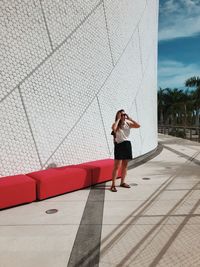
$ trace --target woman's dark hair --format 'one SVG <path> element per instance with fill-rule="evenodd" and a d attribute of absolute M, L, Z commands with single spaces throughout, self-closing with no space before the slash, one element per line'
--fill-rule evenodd
<path fill-rule="evenodd" d="M 118 114 L 125 111 L 123 110 L 125 109 L 121 109 L 119 110 L 118 110 L 115 116 L 115 121 L 117 121 Z M 116 134 L 113 130 L 111 133 L 112 136 L 113 134 L 114 141 L 115 143 Z M 117 131 L 120 127 L 121 129 L 122 124 L 121 120 L 120 119 L 117 129 Z"/>
<path fill-rule="evenodd" d="M 118 114 L 125 111 L 123 110 L 125 109 L 120 109 L 122 110 L 118 110 L 115 117 L 115 121 L 117 121 Z M 121 120 L 120 119 L 117 129 L 117 131 L 120 127 L 121 129 L 122 124 Z M 116 135 L 114 131 L 112 131 L 111 134 L 112 135 L 113 135 L 115 139 Z"/>
<path fill-rule="evenodd" d="M 126 111 L 123 110 L 125 109 L 120 109 L 122 110 L 118 110 L 115 117 L 115 123 L 117 120 L 118 114 Z M 122 121 L 120 120 L 118 125 L 117 130 L 122 127 Z"/>
<path fill-rule="evenodd" d="M 118 110 L 115 117 L 115 121 L 117 121 L 118 114 L 125 111 L 123 110 L 125 109 L 120 109 L 122 110 Z"/>

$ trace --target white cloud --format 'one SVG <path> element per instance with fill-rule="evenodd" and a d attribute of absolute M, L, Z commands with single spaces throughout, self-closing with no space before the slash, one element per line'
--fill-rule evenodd
<path fill-rule="evenodd" d="M 169 0 L 161 2 L 160 8 L 160 12 L 159 35 L 159 41 L 167 40 L 176 38 L 193 36 L 200 33 L 200 0 Z"/>
<path fill-rule="evenodd" d="M 161 4 L 160 8 L 160 12 L 163 14 L 170 13 L 172 13 L 177 10 L 179 6 L 178 1 L 170 0 L 167 1 L 166 0 L 164 4 Z"/>
<path fill-rule="evenodd" d="M 168 88 L 166 87 L 173 88 L 180 88 L 184 87 L 185 80 L 193 76 L 199 76 L 200 74 L 199 68 L 198 65 L 194 64 L 184 64 L 181 62 L 169 60 L 162 60 L 164 61 L 159 61 L 158 68 L 158 86 L 162 88 Z"/>

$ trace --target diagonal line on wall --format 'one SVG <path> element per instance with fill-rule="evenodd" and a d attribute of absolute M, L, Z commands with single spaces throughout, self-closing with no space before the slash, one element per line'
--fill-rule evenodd
<path fill-rule="evenodd" d="M 135 105 L 137 117 L 137 120 L 139 120 L 138 112 L 138 108 L 137 103 L 135 98 L 131 106 L 130 111 L 133 105 L 134 103 Z M 141 152 L 143 144 L 142 145 L 143 140 L 142 139 L 141 128 L 137 129 L 139 130 L 139 132 L 141 144 L 140 152 Z"/>
<path fill-rule="evenodd" d="M 141 143 L 141 148 L 142 150 L 143 142 L 142 144 L 143 141 L 141 132 L 141 128 L 139 128 L 139 131 Z M 135 104 L 137 116 L 137 119 L 139 117 L 138 114 L 138 108 L 137 103 L 135 98 Z"/>
<path fill-rule="evenodd" d="M 28 75 L 21 80 L 11 91 L 0 100 L 0 102 L 2 102 L 15 90 L 20 86 L 32 75 L 45 63 L 48 59 L 68 41 L 73 35 L 85 22 L 96 10 L 102 3 L 102 0 L 92 9 L 92 10 L 78 25 L 61 43 L 48 55 L 32 70 L 30 71 Z"/>
<path fill-rule="evenodd" d="M 137 96 L 140 91 L 142 84 L 143 81 L 147 70 L 149 66 L 149 61 L 152 54 L 150 53 L 148 57 L 146 66 L 142 74 L 141 81 L 140 80 L 140 85 L 138 87 L 138 91 L 137 89 L 135 97 L 130 107 L 130 109 L 131 109 L 137 97 Z M 150 51 L 152 51 L 151 48 Z"/>
<path fill-rule="evenodd" d="M 42 3 L 42 0 L 39 0 L 40 4 L 43 17 L 45 25 L 49 40 L 52 51 L 53 51 L 53 44 L 51 38 L 50 33 L 47 22 L 45 14 Z"/>
<path fill-rule="evenodd" d="M 115 65 L 117 65 L 117 63 L 118 63 L 125 52 L 128 46 L 132 40 L 132 38 L 136 31 L 138 27 L 143 16 L 147 6 L 147 4 L 146 4 L 142 12 L 140 19 L 139 18 L 138 22 L 135 27 L 131 35 L 131 36 L 128 41 L 121 54 L 117 60 Z"/>
<path fill-rule="evenodd" d="M 152 55 L 152 54 L 151 52 L 148 56 L 147 62 L 144 70 L 143 71 L 142 77 L 140 82 L 140 86 L 139 84 L 138 89 L 136 93 L 135 98 L 136 98 L 140 90 L 142 85 L 143 79 L 149 66 L 149 62 L 150 58 Z M 148 49 L 151 51 L 152 51 L 152 49 Z M 155 44 L 152 42 L 154 44 L 152 46 Z"/>
<path fill-rule="evenodd" d="M 106 130 L 103 118 L 101 110 L 101 107 L 99 101 L 98 96 L 96 96 L 99 109 L 102 122 L 103 127 L 106 140 L 108 148 L 109 153 L 111 156 L 111 153 L 108 140 L 107 137 Z"/>
<path fill-rule="evenodd" d="M 116 68 L 112 68 L 112 69 L 103 83 L 88 105 L 72 127 L 68 132 L 66 136 L 64 137 L 60 143 L 55 149 L 50 156 L 45 162 L 42 167 L 44 167 L 64 142 L 67 138 L 69 135 L 77 125 L 88 109 L 93 102 L 101 91 L 104 86 L 111 75 L 113 71 Z M 129 44 L 132 40 L 132 38 L 141 20 L 147 6 L 146 4 L 145 7 L 139 20 L 138 23 L 135 28 L 133 32 L 122 53 L 116 62 L 115 67 L 119 63 Z M 99 6 L 101 3 L 101 2 L 97 5 Z M 142 85 L 142 81 L 141 79 L 141 83 Z M 145 71 L 147 68 L 146 66 Z M 150 59 L 150 56 L 149 57 Z M 148 64 L 147 65 L 148 67 Z"/>
<path fill-rule="evenodd" d="M 104 0 L 102 1 L 103 5 L 103 8 L 105 20 L 107 34 L 109 47 L 111 56 L 112 63 L 113 67 L 115 66 L 113 57 L 113 53 L 112 52 L 110 39 L 109 35 L 109 31 L 107 19 L 106 13 Z"/>
<path fill-rule="evenodd" d="M 37 146 L 36 141 L 34 137 L 33 131 L 31 125 L 26 109 L 23 98 L 20 87 L 18 87 L 20 97 L 24 111 L 27 121 L 31 135 L 32 136 L 36 151 L 40 164 L 42 167 L 42 163 L 39 153 Z"/>
<path fill-rule="evenodd" d="M 136 99 L 138 94 L 140 91 L 142 84 L 144 78 L 147 70 L 149 66 L 149 61 L 152 54 L 149 54 L 147 61 L 147 63 L 143 73 L 142 76 L 140 83 L 139 87 L 138 85 L 138 90 L 137 91 L 134 99 L 131 105 L 131 109 L 132 107 L 132 106 L 134 103 Z M 151 52 L 151 49 L 150 50 Z"/>
<path fill-rule="evenodd" d="M 144 70 L 143 69 L 142 77 L 140 83 L 139 87 L 138 85 L 138 89 L 137 91 L 134 99 L 130 107 L 130 110 L 135 103 L 136 109 L 137 114 L 138 116 L 138 112 L 137 101 L 136 100 L 137 96 L 141 89 L 143 81 L 144 78 L 148 68 L 149 68 L 149 61 L 152 54 L 150 53 L 148 57 L 146 66 Z M 143 146 L 143 140 L 141 132 L 141 128 L 139 128 L 140 137 L 141 141 L 141 150 Z M 151 49 L 150 50 L 151 52 Z"/>
<path fill-rule="evenodd" d="M 113 68 L 110 73 L 106 79 L 103 83 L 100 89 L 99 90 L 94 96 L 90 102 L 81 115 L 77 120 L 70 130 L 69 130 L 67 134 L 62 140 L 60 143 L 52 153 L 50 156 L 43 165 L 43 167 L 46 165 L 51 158 L 56 152 L 64 142 L 67 138 L 69 135 L 74 129 L 80 121 L 84 115 L 87 111 L 88 109 L 96 98 L 98 94 L 102 87 L 103 87 L 110 76 L 113 70 Z"/>
<path fill-rule="evenodd" d="M 141 42 L 139 30 L 139 26 L 138 28 L 138 32 L 139 44 L 140 58 L 141 65 L 142 71 L 142 75 L 144 71 L 144 68 L 142 60 L 142 55 L 141 46 Z"/>

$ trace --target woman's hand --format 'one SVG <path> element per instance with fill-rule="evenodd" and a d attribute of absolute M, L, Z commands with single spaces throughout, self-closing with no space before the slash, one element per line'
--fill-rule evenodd
<path fill-rule="evenodd" d="M 131 119 L 128 115 L 127 113 L 125 119 L 131 120 Z"/>
<path fill-rule="evenodd" d="M 127 115 L 127 119 L 126 120 L 130 125 L 131 128 L 140 128 L 140 127 L 139 123 L 138 123 L 132 119 L 132 118 Z"/>

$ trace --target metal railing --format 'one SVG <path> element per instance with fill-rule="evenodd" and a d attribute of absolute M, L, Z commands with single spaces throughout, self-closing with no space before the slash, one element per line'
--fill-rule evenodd
<path fill-rule="evenodd" d="M 200 142 L 200 127 L 192 127 L 182 126 L 162 125 L 158 125 L 158 132 L 160 133 L 174 136 L 179 137 L 190 140 L 198 142 Z"/>

